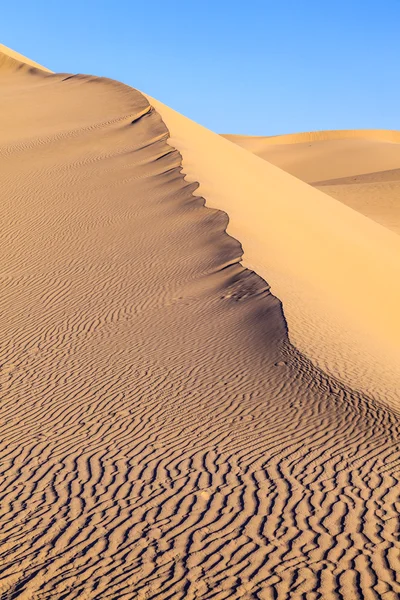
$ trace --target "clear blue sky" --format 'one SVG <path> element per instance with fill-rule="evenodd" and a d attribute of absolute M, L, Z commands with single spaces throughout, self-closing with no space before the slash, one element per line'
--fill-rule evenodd
<path fill-rule="evenodd" d="M 400 0 L 182 0 L 114 0 L 60 0 L 6 0 L 1 8 L 0 41 L 55 71 L 88 73 L 115 78 L 146 92 L 200 123 L 218 132 L 264 135 L 323 129 L 374 128 L 400 129 Z"/>

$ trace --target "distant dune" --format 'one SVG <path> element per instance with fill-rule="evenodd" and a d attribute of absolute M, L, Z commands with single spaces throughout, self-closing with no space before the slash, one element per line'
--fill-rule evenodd
<path fill-rule="evenodd" d="M 54 74 L 3 47 L 0 56 L 1 259 L 0 416 L 0 515 L 1 599 L 144 599 L 349 600 L 380 597 L 395 600 L 399 594 L 398 486 L 400 481 L 399 408 L 399 236 L 339 202 L 128 86 L 108 79 L 84 75 Z"/>
<path fill-rule="evenodd" d="M 224 137 L 308 183 L 313 183 L 324 180 L 341 178 L 398 168 L 400 157 L 400 131 L 370 130 L 356 130 L 352 131 L 326 131 L 266 137 L 231 135 L 224 135 Z"/>
<path fill-rule="evenodd" d="M 311 184 L 370 218 L 400 234 L 400 131 L 372 130 L 355 130 L 353 131 L 326 131 L 267 137 L 224 135 L 224 137 L 293 175 Z"/>

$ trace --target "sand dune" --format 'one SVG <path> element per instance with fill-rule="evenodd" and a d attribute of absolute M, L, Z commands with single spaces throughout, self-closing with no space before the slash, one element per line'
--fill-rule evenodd
<path fill-rule="evenodd" d="M 150 99 L 171 132 L 171 144 L 183 154 L 183 167 L 190 180 L 200 181 L 199 191 L 206 199 L 207 205 L 225 210 L 229 216 L 228 232 L 243 243 L 243 264 L 256 272 L 268 281 L 274 294 L 282 301 L 291 342 L 319 367 L 354 388 L 399 405 L 400 375 L 399 369 L 400 303 L 400 238 L 317 190 L 173 111 L 155 100 Z"/>
<path fill-rule="evenodd" d="M 388 405 L 395 397 L 369 398 L 322 372 L 289 343 L 282 306 L 263 279 L 241 266 L 241 244 L 225 233 L 229 221 L 226 213 L 205 207 L 197 185 L 184 180 L 181 155 L 173 147 L 175 139 L 182 144 L 184 165 L 196 167 L 216 185 L 201 181 L 201 189 L 215 193 L 226 168 L 248 170 L 242 202 L 252 214 L 251 202 L 268 196 L 282 201 L 288 191 L 305 204 L 305 218 L 324 196 L 227 141 L 160 107 L 163 119 L 140 92 L 110 80 L 81 75 L 54 74 L 2 60 L 0 108 L 0 153 L 2 164 L 0 238 L 2 294 L 0 457 L 1 477 L 0 561 L 2 599 L 83 598 L 234 599 L 277 600 L 380 598 L 395 600 L 399 593 L 398 483 L 400 458 L 398 413 Z M 397 249 L 398 237 L 328 198 L 328 215 L 343 220 L 344 252 L 351 252 L 346 235 L 351 224 L 361 253 L 366 231 L 388 276 L 394 275 L 395 262 L 386 264 L 387 253 Z M 244 249 L 252 236 L 268 271 L 257 229 L 245 234 L 252 221 L 242 221 Z M 229 230 L 238 231 L 239 208 L 232 201 Z M 374 294 L 373 284 L 380 285 L 373 261 L 367 294 Z M 284 267 L 276 245 L 273 258 L 279 270 Z M 261 176 L 261 192 L 250 183 L 253 176 Z M 278 209 L 269 204 L 269 218 L 281 217 Z M 233 187 L 224 191 L 236 201 Z M 287 230 L 278 220 L 279 236 Z M 264 236 L 272 235 L 267 219 Z M 201 153 L 209 150 L 209 166 Z M 165 121 L 173 128 L 171 139 Z"/>
<path fill-rule="evenodd" d="M 400 159 L 400 131 L 370 130 L 356 131 L 326 131 L 268 137 L 229 135 L 224 135 L 224 137 L 259 156 L 304 181 L 312 183 L 324 180 L 340 178 L 399 168 Z"/>
<path fill-rule="evenodd" d="M 320 182 L 314 186 L 326 193 L 398 234 L 400 234 L 400 169 L 381 171 L 355 176 Z"/>
<path fill-rule="evenodd" d="M 47 68 L 43 66 L 15 51 L 1 44 L 0 45 L 0 59 L 1 73 L 3 76 L 6 71 L 24 70 L 26 73 L 27 66 L 37 68 L 43 71 L 51 72 Z"/>
<path fill-rule="evenodd" d="M 269 137 L 260 137 L 228 135 L 224 137 L 308 183 L 395 232 L 400 233 L 400 131 L 370 130 L 354 131 L 326 131 Z"/>

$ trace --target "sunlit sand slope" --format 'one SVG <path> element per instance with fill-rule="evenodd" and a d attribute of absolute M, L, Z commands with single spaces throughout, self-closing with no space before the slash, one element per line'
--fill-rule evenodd
<path fill-rule="evenodd" d="M 354 387 L 399 405 L 400 375 L 399 365 L 400 349 L 400 239 L 394 234 L 333 199 L 238 146 L 200 126 L 158 102 L 151 100 L 171 132 L 171 144 L 183 154 L 183 167 L 189 178 L 200 182 L 200 191 L 210 206 L 224 209 L 229 215 L 228 233 L 241 241 L 244 251 L 244 265 L 254 270 L 270 283 L 272 291 L 282 302 L 291 342 L 322 369 Z"/>
<path fill-rule="evenodd" d="M 0 441 L 0 533 L 1 597 L 5 599 L 94 599 L 119 598 L 279 600 L 381 598 L 396 600 L 400 591 L 396 575 L 400 567 L 398 530 L 399 418 L 395 411 L 327 377 L 289 345 L 281 306 L 262 279 L 241 267 L 242 246 L 224 232 L 229 220 L 223 212 L 205 208 L 196 186 L 183 180 L 180 154 L 171 147 L 167 128 L 141 93 L 113 81 L 85 76 L 52 75 L 20 66 L 2 71 L 0 105 L 1 211 L 0 226 L 2 332 L 0 339 L 1 390 Z"/>
<path fill-rule="evenodd" d="M 226 135 L 224 137 L 301 179 L 308 182 L 347 205 L 395 232 L 400 234 L 400 131 L 355 130 L 353 131 L 326 131 L 270 137 L 261 137 Z"/>

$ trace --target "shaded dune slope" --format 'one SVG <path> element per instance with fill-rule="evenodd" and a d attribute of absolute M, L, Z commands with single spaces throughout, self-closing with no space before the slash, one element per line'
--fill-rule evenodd
<path fill-rule="evenodd" d="M 2 598 L 125 598 L 312 599 L 397 598 L 400 588 L 395 576 L 400 566 L 397 512 L 400 454 L 398 442 L 399 418 L 395 411 L 358 394 L 315 368 L 289 344 L 281 306 L 264 281 L 239 265 L 243 253 L 240 244 L 225 233 L 228 220 L 223 212 L 205 208 L 195 185 L 184 180 L 180 154 L 168 144 L 168 129 L 142 94 L 115 82 L 86 76 L 52 75 L 22 67 L 2 72 L 0 105 L 2 182 L 1 187 L 1 306 L 3 321 L 0 351 L 1 383 L 0 450 L 1 454 L 0 589 Z"/>
<path fill-rule="evenodd" d="M 309 183 L 322 191 L 395 232 L 400 234 L 400 131 L 355 130 L 353 131 L 326 131 L 269 137 L 259 137 L 232 135 L 224 135 L 224 137 L 304 181 Z"/>

